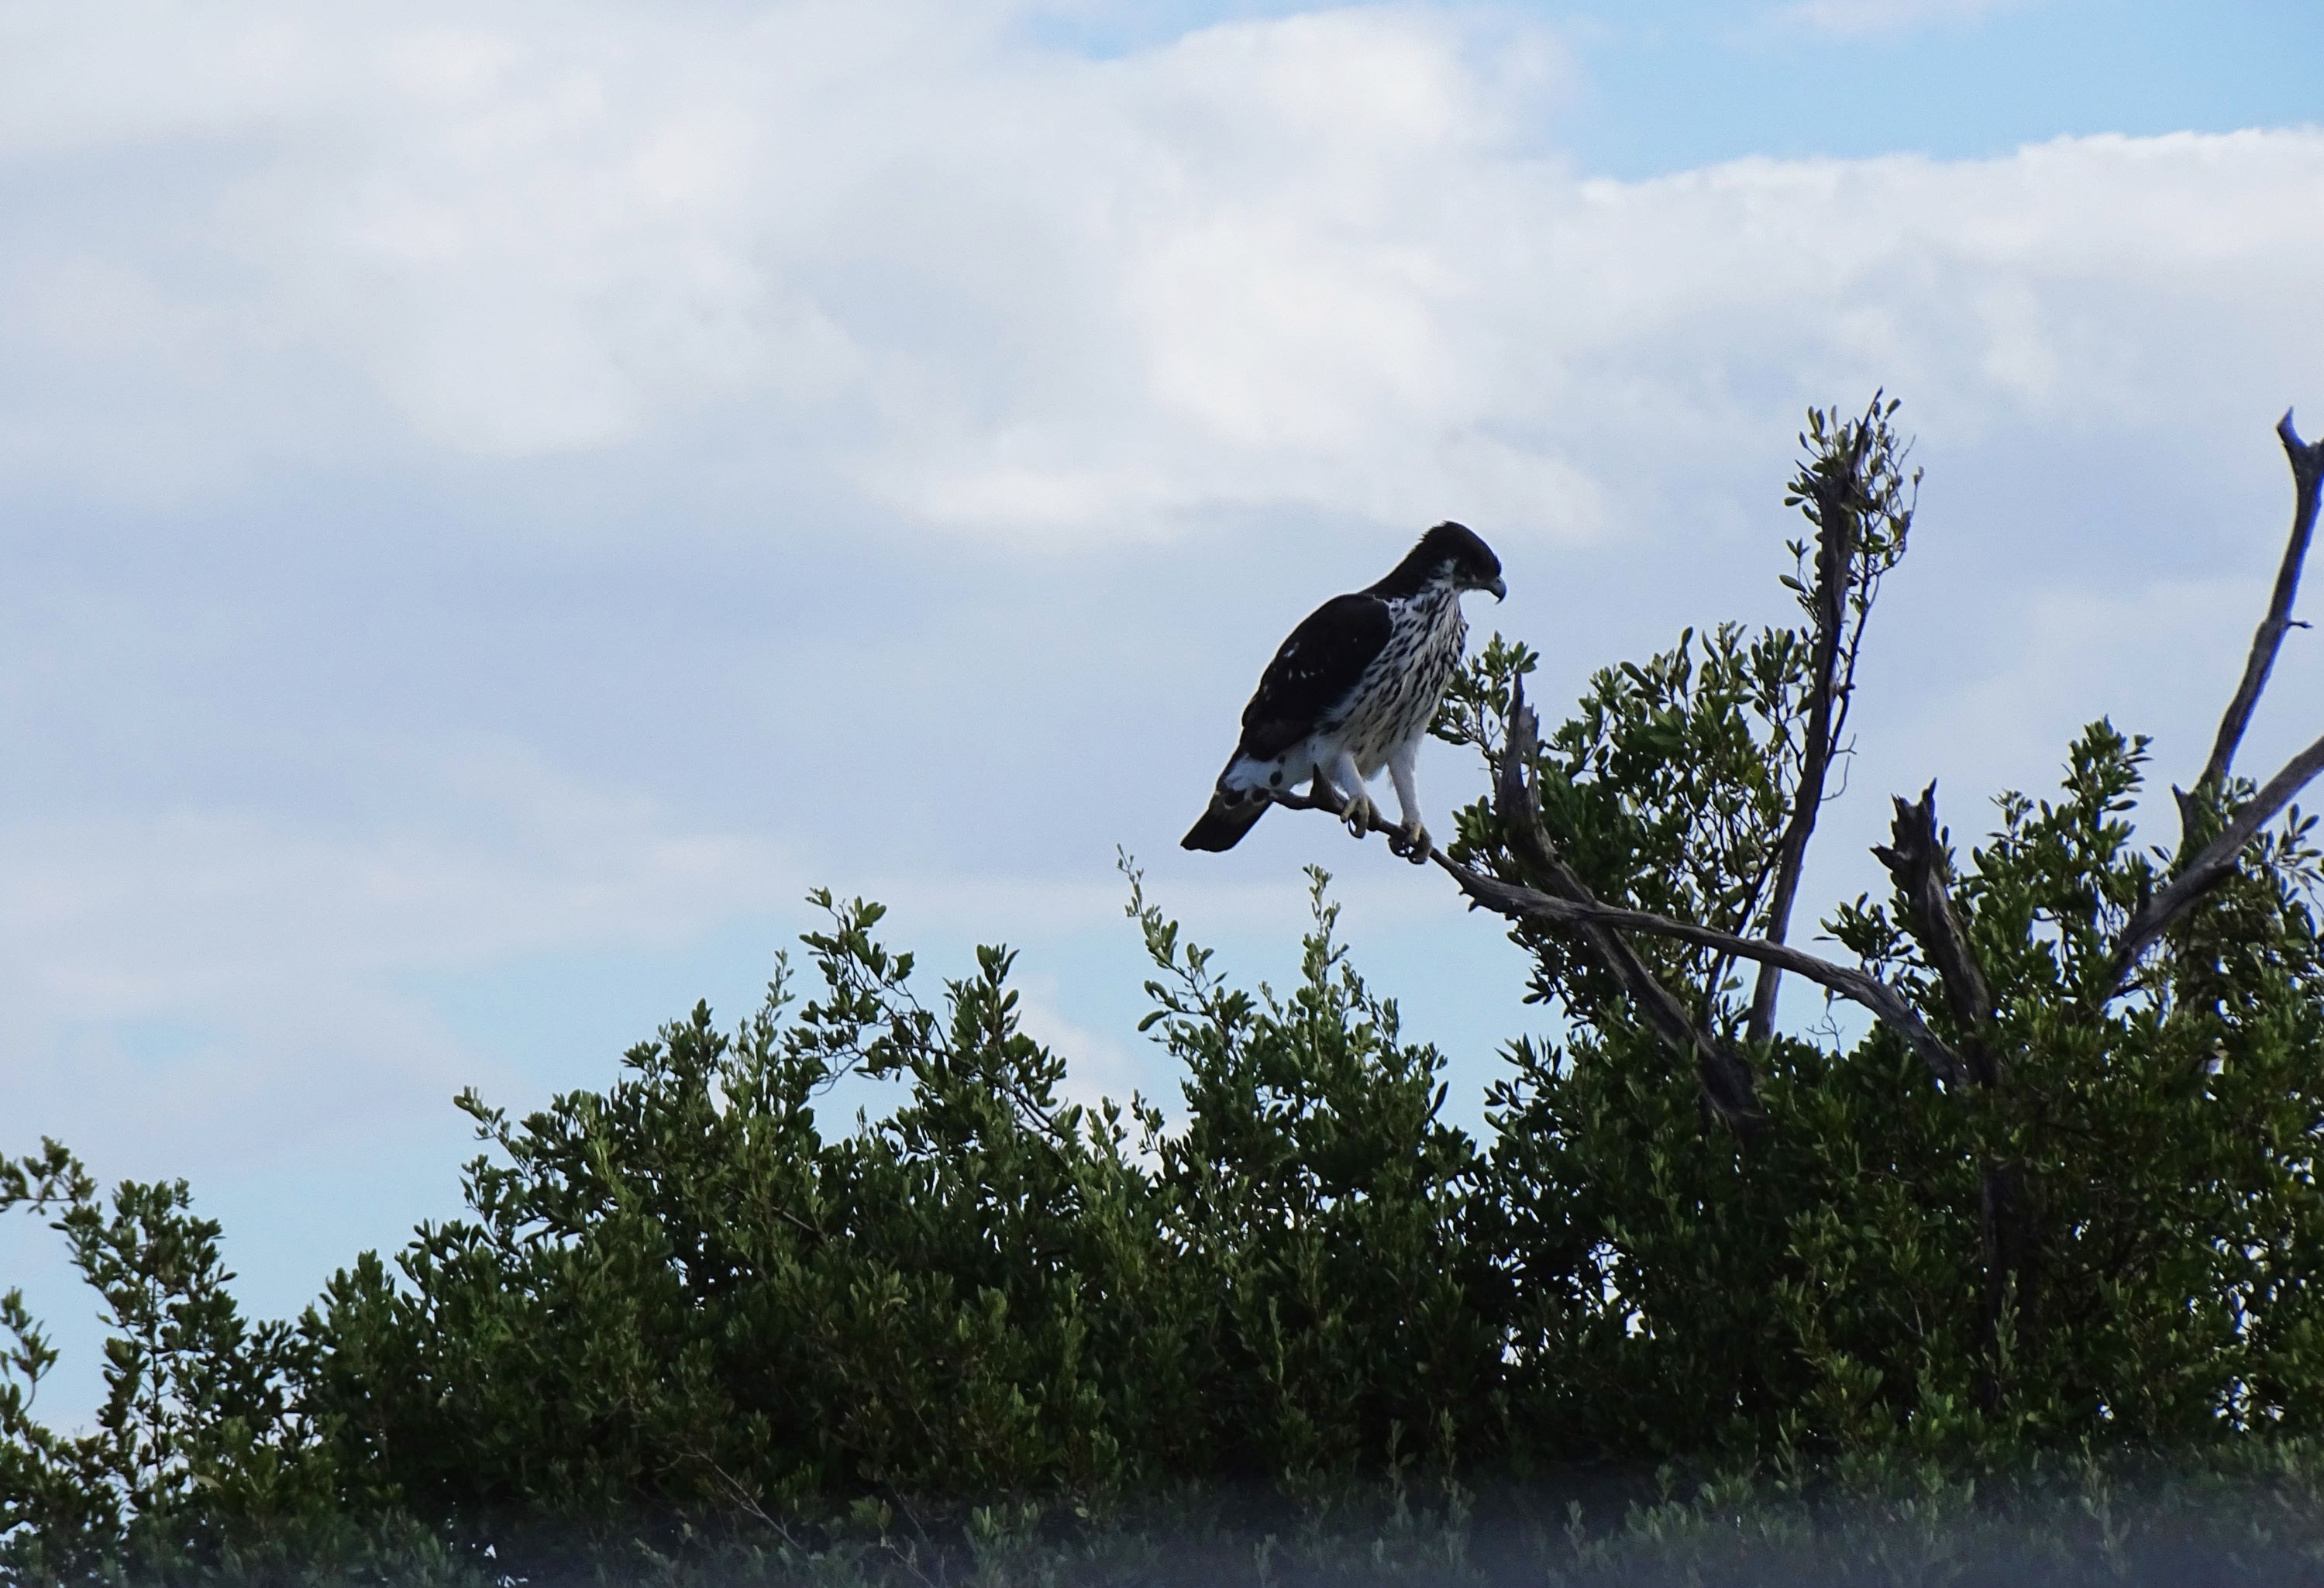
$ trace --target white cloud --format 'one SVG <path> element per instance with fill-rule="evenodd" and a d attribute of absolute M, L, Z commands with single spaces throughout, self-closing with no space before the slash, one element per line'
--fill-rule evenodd
<path fill-rule="evenodd" d="M 1110 1099 L 1127 1107 L 1135 1093 L 1145 1092 L 1150 1100 L 1165 1105 L 1176 1100 L 1168 1092 L 1157 1096 L 1155 1069 L 1120 1039 L 1075 1022 L 1058 1012 L 1055 981 L 1036 974 L 1019 985 L 1019 1018 L 1024 1032 L 1065 1059 L 1068 1073 L 1058 1094 L 1061 1101 L 1095 1111 Z"/>
<path fill-rule="evenodd" d="M 0 400 L 0 472 L 106 491 L 198 491 L 286 465 L 451 467 L 456 461 L 678 446 L 704 418 L 743 415 L 757 456 L 707 460 L 787 494 L 805 485 L 919 526 L 1047 543 L 1176 532 L 1210 511 L 1291 503 L 1397 526 L 1451 514 L 1554 540 L 1590 539 L 1670 506 L 1659 437 L 1755 434 L 1814 394 L 1891 383 L 1957 428 L 2042 420 L 2156 424 L 2220 392 L 2288 392 L 2324 344 L 2303 293 L 2324 230 L 2324 134 L 2075 139 L 1976 162 L 1751 161 L 1649 182 L 1582 181 L 1527 141 L 1566 70 L 1549 34 L 1465 14 L 1363 9 L 1222 25 L 1113 61 L 1036 51 L 996 11 L 807 5 L 664 13 L 355 7 L 322 14 L 255 1 L 220 10 L 113 8 L 110 54 L 92 42 L 105 15 L 20 29 L 0 86 L 0 144 L 115 174 L 170 172 L 171 202 L 133 223 L 134 181 L 44 195 L 0 239 L 0 271 L 27 309 L 4 338 L 28 377 Z"/>
<path fill-rule="evenodd" d="M 0 1037 L 21 1057 L 0 1081 L 0 1113 L 143 1162 L 274 1152 L 363 1135 L 494 1072 L 497 1057 L 471 1051 L 436 1019 L 412 981 L 536 955 L 619 945 L 633 953 L 677 942 L 734 915 L 797 897 L 804 881 L 784 853 L 765 839 L 678 830 L 649 802 L 582 789 L 503 746 L 422 747 L 441 761 L 400 780 L 429 818 L 376 832 L 301 829 L 275 812 L 190 811 L 21 821 L 1 828 Z"/>

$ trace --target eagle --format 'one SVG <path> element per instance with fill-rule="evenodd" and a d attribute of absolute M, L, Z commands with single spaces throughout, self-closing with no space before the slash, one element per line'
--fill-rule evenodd
<path fill-rule="evenodd" d="M 1414 777 L 1416 757 L 1465 644 L 1466 626 L 1459 601 L 1465 592 L 1483 590 L 1506 598 L 1499 560 L 1480 538 L 1461 523 L 1446 522 L 1429 529 L 1388 575 L 1361 591 L 1336 596 L 1304 619 L 1277 651 L 1242 715 L 1240 743 L 1218 779 L 1208 808 L 1181 841 L 1184 849 L 1229 850 L 1255 825 L 1277 795 L 1307 781 L 1317 802 L 1340 809 L 1350 830 L 1360 838 L 1370 831 L 1376 809 L 1364 786 L 1385 764 L 1391 773 L 1401 822 L 1391 846 L 1417 864 L 1428 859 L 1432 842 L 1420 818 Z"/>

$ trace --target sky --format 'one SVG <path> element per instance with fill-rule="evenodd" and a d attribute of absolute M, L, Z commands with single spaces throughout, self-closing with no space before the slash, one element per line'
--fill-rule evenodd
<path fill-rule="evenodd" d="M 1784 621 L 1782 486 L 1804 409 L 1895 393 L 1927 475 L 1912 557 L 1888 586 L 1864 666 L 1849 798 L 1827 814 L 1804 897 L 1820 908 L 1870 886 L 1886 796 L 1935 780 L 1958 837 L 1982 834 L 1995 792 L 2048 788 L 2073 729 L 2099 715 L 2153 736 L 2161 783 L 2199 768 L 2280 554 L 2290 489 L 2271 426 L 2292 404 L 2324 432 L 2324 140 L 2314 83 L 2324 13 L 2303 0 L 1830 0 L 1374 6 L 984 0 L 459 5 L 0 2 L 0 1151 L 63 1138 L 102 1176 L 189 1179 L 260 1316 L 295 1314 L 336 1267 L 459 1209 L 463 1085 L 517 1110 L 613 1079 L 621 1052 L 705 998 L 728 1024 L 749 1011 L 818 884 L 888 901 L 893 941 L 956 975 L 979 941 L 1017 946 L 1030 1026 L 1069 1057 L 1076 1095 L 1176 1094 L 1167 1065 L 1135 1031 L 1142 973 L 1117 856 L 1239 976 L 1289 976 L 1310 861 L 1333 870 L 1359 962 L 1448 1058 L 1452 1117 L 1474 1126 L 1500 1041 L 1536 1027 L 1517 956 L 1433 873 L 1286 812 L 1222 857 L 1178 851 L 1273 645 L 1316 602 L 1378 577 L 1428 522 L 1459 517 L 1497 547 L 1512 595 L 1470 615 L 1543 651 L 1538 698 L 1570 701 L 1591 669 L 1717 620 Z M 91 1308 L 36 1221 L 0 1223 L 0 1287 L 22 1285 L 69 1353 L 42 1408 L 69 1424 L 97 1399 Z M 2246 750 L 2264 773 L 2324 718 L 2324 653 L 2295 633 Z M 1481 777 L 1442 746 L 1421 771 L 1439 832 Z"/>

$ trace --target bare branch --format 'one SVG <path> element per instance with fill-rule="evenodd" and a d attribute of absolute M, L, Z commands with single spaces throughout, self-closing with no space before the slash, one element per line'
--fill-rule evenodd
<path fill-rule="evenodd" d="M 1510 729 L 1497 789 L 1497 808 L 1520 859 L 1567 893 L 1563 897 L 1492 878 L 1435 852 L 1430 857 L 1475 904 L 1514 920 L 1537 920 L 1582 930 L 1657 1036 L 1674 1049 L 1694 1056 L 1714 1109 L 1740 1122 L 1758 1117 L 1748 1071 L 1701 1030 L 1618 934 L 1632 931 L 1695 945 L 1798 974 L 1867 1010 L 1898 1033 L 1943 1084 L 1959 1085 L 1967 1076 L 1960 1061 L 1926 1025 L 1897 990 L 1868 973 L 1845 967 L 1778 942 L 1745 937 L 1648 912 L 1600 903 L 1554 850 L 1523 773 L 1532 758 L 1534 719 L 1519 684 L 1509 716 Z M 1323 809 L 1338 815 L 1338 806 L 1308 795 L 1276 795 L 1275 802 L 1294 809 Z M 1398 830 L 1374 812 L 1369 830 L 1391 836 Z"/>
<path fill-rule="evenodd" d="M 1708 1103 L 1720 1116 L 1733 1122 L 1757 1121 L 1761 1115 L 1751 1073 L 1739 1057 L 1699 1025 L 1618 932 L 1586 925 L 1583 930 L 1603 963 L 1668 1048 L 1692 1057 Z M 1588 887 L 1558 854 L 1541 816 L 1536 791 L 1530 780 L 1537 738 L 1537 718 L 1524 698 L 1521 677 L 1515 685 L 1494 801 L 1508 842 L 1522 866 L 1546 882 L 1556 896 L 1587 907 L 1598 904 Z"/>
<path fill-rule="evenodd" d="M 1958 1084 L 1966 1077 L 1960 1064 L 1893 986 L 1865 972 L 1839 965 L 1789 946 L 1758 938 L 1743 938 L 1716 929 L 1633 909 L 1563 899 L 1487 877 L 1450 862 L 1439 861 L 1465 891 L 1481 906 L 1510 918 L 1530 918 L 1584 928 L 1599 927 L 1657 936 L 1726 952 L 1799 974 L 1867 1009 L 1898 1033 L 1942 1082 Z"/>
<path fill-rule="evenodd" d="M 1762 1118 L 1749 1074 L 1742 1062 L 1696 1025 L 1683 1007 L 1616 931 L 1587 921 L 1579 923 L 1592 947 L 1651 1029 L 1672 1050 L 1692 1060 L 1712 1112 L 1747 1131 Z M 1537 801 L 1524 774 L 1533 762 L 1537 719 L 1524 700 L 1522 679 L 1516 683 L 1494 800 L 1512 850 L 1522 863 L 1583 910 L 1602 909 L 1585 885 L 1558 854 L 1541 819 Z M 1479 903 L 1489 902 L 1479 889 L 1514 889 L 1510 897 L 1549 898 L 1532 890 L 1498 882 L 1434 850 L 1428 856 Z M 1312 794 L 1272 793 L 1272 802 L 1290 809 L 1320 809 L 1340 817 L 1343 808 L 1338 801 Z M 1367 830 L 1396 837 L 1400 832 L 1374 810 Z M 1524 914 L 1487 905 L 1515 920 Z"/>
<path fill-rule="evenodd" d="M 1871 414 L 1858 424 L 1844 469 L 1819 471 L 1814 481 L 1818 534 L 1813 604 L 1815 631 L 1809 725 L 1792 813 L 1779 846 L 1780 859 L 1767 919 L 1767 937 L 1776 944 L 1784 940 L 1803 869 L 1806 850 L 1821 808 L 1832 751 L 1835 692 L 1849 586 L 1859 532 L 1858 477 L 1875 433 Z M 1747 1031 L 1751 1042 L 1765 1042 L 1772 1033 L 1782 969 L 1765 960 L 1752 999 Z"/>
<path fill-rule="evenodd" d="M 2292 413 L 2288 410 L 2276 429 L 2295 479 L 2295 506 L 2290 536 L 2278 572 L 2268 612 L 2256 630 L 2239 685 L 2223 716 L 2215 743 L 2195 788 L 2223 787 L 2242 738 L 2271 673 L 2273 661 L 2285 632 L 2295 625 L 2291 612 L 2319 512 L 2319 486 L 2324 486 L 2324 442 L 2303 443 L 2294 429 Z"/>
<path fill-rule="evenodd" d="M 2140 907 L 2122 929 L 2096 1002 L 2101 1005 L 2119 993 L 2137 959 L 2179 915 L 2234 872 L 2243 848 L 2324 769 L 2324 738 L 2319 738 L 2291 761 L 2236 811 L 2223 832 Z"/>
<path fill-rule="evenodd" d="M 2290 614 L 2324 494 L 2324 442 L 2302 442 L 2288 409 L 2275 428 L 2294 477 L 2295 501 L 2292 528 L 2266 614 L 2255 632 L 2243 676 L 2221 721 L 2213 749 L 2193 790 L 2176 791 L 2183 826 L 2191 822 L 2202 790 L 2224 788 L 2238 747 L 2266 684 L 2285 632 L 2297 624 Z M 2286 765 L 2236 812 L 2222 833 L 2143 903 L 2122 929 L 2096 1002 L 2101 1006 L 2120 992 L 2140 956 L 2179 915 L 2232 872 L 2244 846 L 2324 768 L 2324 739 L 2319 739 Z"/>
<path fill-rule="evenodd" d="M 1872 850 L 1888 870 L 1905 902 L 1913 935 L 1937 976 L 1948 1007 L 1961 1033 L 1961 1051 L 1969 1074 L 1980 1086 L 1995 1086 L 2001 1078 L 2000 1063 L 1991 1043 L 1995 1008 L 1988 986 L 1949 895 L 1944 843 L 1936 823 L 1933 780 L 1916 804 L 1895 798 L 1892 845 Z"/>
<path fill-rule="evenodd" d="M 1994 1006 L 1990 989 L 1950 897 L 1944 838 L 1936 819 L 1934 782 L 1914 804 L 1895 798 L 1892 845 L 1873 849 L 1893 877 L 1904 902 L 1909 926 L 1932 969 L 1961 1038 L 1960 1049 L 1970 1076 L 1981 1090 L 1996 1090 L 2005 1076 L 1994 1041 Z M 1980 1241 L 1985 1269 L 1981 1315 L 1986 1360 L 1978 1382 L 1979 1402 L 1991 1409 L 2002 1404 L 2006 1358 L 2001 1348 L 2006 1319 L 2014 1313 L 2021 1330 L 2030 1326 L 2035 1295 L 2036 1214 L 2025 1166 L 2015 1160 L 1995 1161 L 1980 1154 Z"/>

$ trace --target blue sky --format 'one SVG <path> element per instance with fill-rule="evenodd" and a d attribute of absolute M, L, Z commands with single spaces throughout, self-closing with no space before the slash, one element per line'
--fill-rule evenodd
<path fill-rule="evenodd" d="M 1515 956 L 1426 874 L 1280 816 L 1224 858 L 1176 850 L 1273 643 L 1322 596 L 1372 579 L 1429 521 L 1462 516 L 1499 548 L 1513 596 L 1472 616 L 1539 645 L 1551 698 L 1693 623 L 1781 618 L 1779 487 L 1802 408 L 1897 391 L 1930 473 L 1919 539 L 1869 655 L 1853 799 L 1829 816 L 1812 898 L 1853 894 L 1888 793 L 1939 778 L 1956 832 L 1976 833 L 1993 791 L 2044 783 L 2071 728 L 2103 712 L 2155 735 L 2165 779 L 2198 764 L 2273 570 L 2287 494 L 2270 425 L 2292 402 L 2324 429 L 2324 152 L 2307 70 L 2324 51 L 2312 6 L 1821 0 L 1799 5 L 1342 8 L 975 4 L 308 7 L 222 0 L 0 10 L 0 1149 L 60 1135 L 105 1175 L 191 1178 L 263 1312 L 294 1311 L 338 1262 L 456 1207 L 462 1085 L 517 1107 L 611 1077 L 620 1051 L 703 996 L 739 1018 L 819 882 L 891 901 L 896 937 L 945 974 L 980 939 L 1016 943 L 1035 1026 L 1069 1055 L 1084 1094 L 1174 1087 L 1134 1031 L 1140 973 L 1113 858 L 1135 852 L 1158 900 L 1248 975 L 1287 975 L 1308 860 L 1335 870 L 1360 958 L 1452 1058 L 1456 1114 L 1473 1121 L 1498 1041 L 1528 1027 Z M 52 1404 L 71 1417 L 95 1395 L 88 1305 L 29 1220 L 0 1230 L 0 1282 L 24 1284 L 72 1353 Z M 2255 765 L 2313 734 L 2324 679 L 2295 638 L 2249 748 Z M 1423 768 L 1432 810 L 1471 797 L 1476 773 L 1448 751 Z"/>
<path fill-rule="evenodd" d="M 2324 14 L 2290 0 L 2226 0 L 2196 7 L 2176 0 L 1999 0 L 1997 4 L 1843 4 L 1820 8 L 1717 0 L 1515 5 L 1489 9 L 1552 28 L 1573 57 L 1569 95 L 1542 110 L 1539 134 L 1588 173 L 1637 179 L 1748 156 L 1853 158 L 1903 152 L 1949 159 L 1987 157 L 2062 135 L 2110 132 L 2140 135 L 2304 124 L 2316 118 L 2315 51 L 2324 45 Z M 1148 48 L 1221 18 L 1281 16 L 1304 8 L 1283 5 L 1197 5 L 1070 6 L 1035 22 L 1037 33 L 1063 46 L 1111 54 Z"/>
<path fill-rule="evenodd" d="M 1573 115 L 1556 124 L 1578 162 L 1590 171 L 1632 178 L 1756 154 L 1787 159 L 1917 152 L 1941 159 L 1984 158 L 2062 135 L 2110 132 L 2141 135 L 2300 124 L 2315 118 L 2314 51 L 2324 42 L 2324 20 L 2311 7 L 2233 0 L 2197 7 L 2167 0 L 2061 0 L 2055 4 L 1862 7 L 1859 28 L 1806 27 L 1735 4 L 1541 8 L 1572 30 L 1588 85 Z"/>

